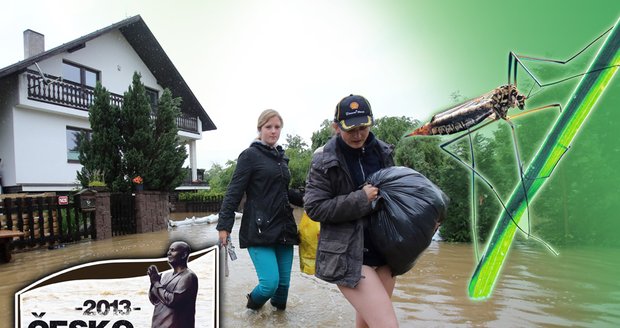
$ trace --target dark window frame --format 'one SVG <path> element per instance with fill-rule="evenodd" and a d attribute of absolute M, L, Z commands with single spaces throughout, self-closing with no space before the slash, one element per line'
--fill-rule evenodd
<path fill-rule="evenodd" d="M 90 87 L 94 89 L 95 86 L 90 86 L 86 84 L 86 72 L 94 73 L 96 77 L 96 82 L 101 80 L 101 71 L 96 69 L 67 60 L 63 60 L 63 65 L 66 65 L 74 67 L 79 69 L 80 71 L 80 82 L 68 80 L 70 81 L 79 84 L 83 87 Z M 62 79 L 65 79 L 64 75 Z"/>
<path fill-rule="evenodd" d="M 157 89 L 151 88 L 145 86 L 146 94 L 148 100 L 151 107 L 151 114 L 156 115 L 157 113 L 159 101 L 159 92 Z"/>
<path fill-rule="evenodd" d="M 70 126 L 66 126 L 65 134 L 67 141 L 66 147 L 67 153 L 67 162 L 69 163 L 73 163 L 80 164 L 79 158 L 75 159 L 71 158 L 70 154 L 77 152 L 74 150 L 70 149 L 70 145 L 68 143 L 68 135 L 69 131 L 76 132 L 80 132 L 78 133 L 84 132 L 87 134 L 87 138 L 90 139 L 92 134 L 92 130 L 88 129 Z M 77 138 L 72 146 L 77 147 L 78 145 L 77 140 Z M 78 155 L 79 157 L 79 151 L 77 151 Z"/>

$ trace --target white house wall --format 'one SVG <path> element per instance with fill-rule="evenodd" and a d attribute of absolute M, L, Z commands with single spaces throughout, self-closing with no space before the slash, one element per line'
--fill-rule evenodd
<path fill-rule="evenodd" d="M 13 136 L 13 107 L 17 102 L 17 78 L 13 76 L 0 80 L 0 166 L 0 176 L 2 179 L 2 184 L 7 185 L 9 181 L 15 182 L 15 162 Z"/>
<path fill-rule="evenodd" d="M 67 153 L 66 131 L 68 126 L 89 129 L 88 112 L 33 100 L 27 99 L 27 84 L 25 74 L 21 74 L 19 81 L 19 96 L 15 106 L 5 106 L 0 113 L 1 140 L 0 142 L 3 164 L 10 173 L 3 177 L 3 186 L 22 185 L 23 191 L 66 190 L 72 189 L 76 182 L 76 172 L 81 169 L 82 165 L 68 162 Z M 162 92 L 155 78 L 120 32 L 114 31 L 87 42 L 85 47 L 72 53 L 66 52 L 46 59 L 38 64 L 46 75 L 62 76 L 62 61 L 66 60 L 99 71 L 102 84 L 109 92 L 123 95 L 131 84 L 134 72 L 138 71 L 141 75 L 141 80 L 144 85 Z M 5 163 L 5 153 L 11 154 L 15 165 L 9 169 L 10 162 Z M 13 122 L 12 126 L 3 126 L 7 122 Z M 0 95 L 0 99 L 6 99 L 6 95 Z M 30 69 L 37 69 L 34 65 Z M 10 141 L 15 141 L 14 146 Z"/>
<path fill-rule="evenodd" d="M 14 136 L 16 141 L 15 154 L 15 159 L 18 164 L 16 168 L 16 179 L 15 184 L 24 185 L 24 190 L 29 185 L 48 185 L 54 189 L 63 186 L 70 189 L 67 185 L 75 184 L 77 171 L 81 169 L 81 164 L 68 163 L 67 156 L 66 127 L 89 128 L 88 120 L 84 119 L 55 115 L 51 113 L 25 108 L 18 107 L 13 111 L 14 125 Z M 5 185 L 10 185 L 8 180 Z"/>

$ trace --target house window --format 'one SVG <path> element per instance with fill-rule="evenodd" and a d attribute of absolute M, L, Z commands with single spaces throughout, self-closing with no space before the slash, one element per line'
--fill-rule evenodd
<path fill-rule="evenodd" d="M 66 131 L 67 155 L 67 161 L 70 163 L 79 163 L 79 140 L 78 136 L 83 133 L 85 134 L 86 138 L 90 139 L 91 133 L 93 133 L 89 130 L 67 126 Z"/>
<path fill-rule="evenodd" d="M 151 106 L 151 113 L 153 114 L 157 114 L 158 104 L 158 92 L 157 90 L 146 87 L 146 95 L 148 99 Z"/>
<path fill-rule="evenodd" d="M 100 80 L 100 72 L 80 65 L 64 61 L 63 64 L 63 80 L 69 81 L 85 86 L 94 88 L 96 86 L 96 82 Z"/>

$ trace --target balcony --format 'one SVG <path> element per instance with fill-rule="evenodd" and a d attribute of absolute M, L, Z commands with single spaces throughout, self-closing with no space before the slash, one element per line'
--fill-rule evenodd
<path fill-rule="evenodd" d="M 87 111 L 92 104 L 94 99 L 94 88 L 68 81 L 64 81 L 57 77 L 48 75 L 45 77 L 50 81 L 55 81 L 46 85 L 42 81 L 41 75 L 37 72 L 28 70 L 26 73 L 27 81 L 28 99 L 44 102 L 75 109 Z M 182 113 L 176 120 L 177 126 L 179 130 L 193 133 L 200 133 L 197 117 Z M 121 107 L 123 102 L 123 96 L 114 93 L 110 93 L 110 101 L 112 105 Z"/>

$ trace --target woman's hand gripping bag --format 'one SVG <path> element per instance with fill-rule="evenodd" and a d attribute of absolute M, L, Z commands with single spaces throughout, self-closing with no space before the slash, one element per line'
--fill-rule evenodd
<path fill-rule="evenodd" d="M 311 275 L 315 275 L 315 263 L 320 227 L 320 223 L 310 219 L 305 210 L 298 226 L 300 239 L 299 250 L 300 268 L 301 272 Z"/>
<path fill-rule="evenodd" d="M 449 199 L 437 186 L 419 172 L 406 167 L 394 166 L 377 171 L 368 178 L 368 183 L 379 188 L 379 197 L 373 202 L 373 206 L 376 210 L 371 214 L 370 227 L 370 234 L 376 246 L 385 258 L 394 276 L 404 274 L 412 268 L 417 258 L 429 245 L 436 230 L 437 224 L 441 223 L 446 216 Z"/>

